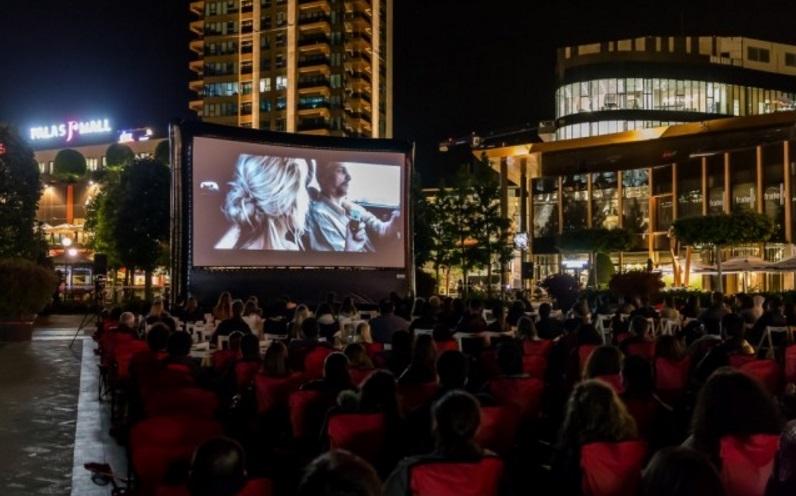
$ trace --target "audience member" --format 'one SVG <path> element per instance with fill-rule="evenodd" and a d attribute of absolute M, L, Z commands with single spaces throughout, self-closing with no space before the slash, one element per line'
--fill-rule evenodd
<path fill-rule="evenodd" d="M 371 334 L 374 342 L 379 343 L 388 343 L 392 342 L 393 334 L 399 331 L 405 331 L 409 329 L 409 322 L 402 318 L 394 315 L 395 306 L 392 301 L 386 300 L 381 302 L 379 306 L 380 312 L 379 316 L 370 320 Z"/>
<path fill-rule="evenodd" d="M 223 437 L 219 437 L 207 441 L 198 447 L 193 455 L 188 483 L 188 488 L 191 496 L 236 496 L 246 485 L 246 462 L 243 448 L 234 440 Z"/>
<path fill-rule="evenodd" d="M 660 312 L 660 318 L 674 321 L 678 323 L 681 321 L 681 317 L 680 313 L 677 308 L 674 297 L 668 294 L 664 296 L 663 305 Z"/>
<path fill-rule="evenodd" d="M 695 450 L 679 447 L 670 447 L 661 450 L 654 456 L 645 470 L 642 481 L 641 496 L 725 496 L 725 491 L 716 469 L 705 455 Z"/>
<path fill-rule="evenodd" d="M 423 384 L 435 381 L 436 377 L 436 369 L 435 369 L 437 354 L 432 336 L 426 334 L 417 337 L 415 341 L 411 362 L 407 368 L 403 371 L 398 380 L 398 384 Z"/>
<path fill-rule="evenodd" d="M 791 496 L 796 494 L 796 420 L 792 420 L 785 427 L 780 439 L 778 453 L 775 460 L 774 469 L 766 493 L 767 496 Z"/>
<path fill-rule="evenodd" d="M 369 464 L 360 458 L 344 450 L 332 450 L 321 455 L 306 467 L 297 492 L 298 496 L 382 496 L 381 483 L 377 473 Z"/>
<path fill-rule="evenodd" d="M 510 327 L 514 327 L 518 326 L 519 319 L 525 316 L 526 307 L 523 301 L 519 300 L 515 300 L 511 305 L 507 314 L 506 319 L 507 325 Z"/>
<path fill-rule="evenodd" d="M 466 312 L 456 327 L 456 332 L 469 333 L 477 333 L 486 331 L 488 326 L 483 316 L 483 305 L 480 299 L 472 298 L 469 302 Z"/>
<path fill-rule="evenodd" d="M 539 337 L 543 339 L 554 339 L 560 336 L 562 331 L 562 322 L 556 319 L 551 318 L 552 306 L 548 303 L 542 303 L 539 307 L 539 318 L 536 327 Z"/>
<path fill-rule="evenodd" d="M 192 296 L 187 299 L 178 316 L 183 322 L 195 322 L 204 320 L 204 315 L 198 304 L 198 300 Z"/>
<path fill-rule="evenodd" d="M 228 336 L 234 332 L 239 332 L 243 334 L 251 334 L 252 332 L 245 320 L 241 317 L 244 307 L 242 300 L 235 300 L 232 304 L 232 317 L 222 321 L 216 328 L 211 338 L 212 343 L 218 343 L 218 336 Z"/>
<path fill-rule="evenodd" d="M 705 327 L 707 332 L 711 334 L 718 335 L 720 334 L 720 321 L 729 311 L 729 310 L 724 302 L 724 295 L 720 292 L 717 291 L 712 293 L 711 298 L 711 305 L 701 313 L 698 317 Z"/>
<path fill-rule="evenodd" d="M 395 376 L 400 376 L 406 368 L 411 363 L 412 357 L 412 342 L 411 335 L 406 330 L 398 330 L 392 334 L 392 341 L 391 348 L 387 355 L 387 367 Z"/>
<path fill-rule="evenodd" d="M 507 322 L 505 312 L 505 308 L 502 302 L 499 302 L 492 306 L 492 315 L 495 321 L 489 323 L 486 330 L 489 332 L 501 333 L 509 331 L 509 326 Z"/>
<path fill-rule="evenodd" d="M 213 318 L 218 322 L 226 320 L 232 317 L 232 298 L 229 292 L 225 291 L 220 294 L 217 303 L 212 312 Z"/>
<path fill-rule="evenodd" d="M 279 341 L 274 341 L 267 349 L 263 358 L 263 362 L 262 373 L 267 376 L 273 378 L 283 378 L 289 376 L 291 372 L 288 366 L 288 353 L 287 349 L 283 343 Z"/>
<path fill-rule="evenodd" d="M 308 390 L 319 391 L 327 395 L 332 398 L 336 398 L 339 393 L 346 390 L 355 390 L 356 388 L 352 383 L 348 367 L 349 364 L 346 355 L 340 352 L 333 352 L 327 356 L 324 362 L 323 378 L 305 383 L 301 387 L 302 390 Z"/>

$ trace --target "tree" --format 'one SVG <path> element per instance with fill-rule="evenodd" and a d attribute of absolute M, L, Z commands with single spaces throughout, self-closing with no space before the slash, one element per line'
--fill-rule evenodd
<path fill-rule="evenodd" d="M 657 294 L 664 286 L 659 272 L 637 271 L 629 271 L 621 274 L 616 274 L 610 279 L 609 286 L 610 290 L 617 295 L 631 300 L 636 297 L 649 299 Z"/>
<path fill-rule="evenodd" d="M 57 179 L 69 183 L 70 187 L 74 183 L 85 177 L 87 170 L 86 159 L 81 153 L 73 149 L 63 149 L 58 152 L 54 158 L 53 175 Z"/>
<path fill-rule="evenodd" d="M 775 227 L 772 220 L 765 215 L 748 210 L 742 210 L 728 214 L 689 217 L 675 220 L 673 224 L 673 231 L 677 239 L 687 245 L 707 247 L 713 248 L 715 256 L 718 275 L 718 290 L 723 293 L 723 286 L 721 266 L 721 248 L 744 243 L 766 242 L 774 232 Z"/>
<path fill-rule="evenodd" d="M 116 168 L 131 164 L 135 159 L 135 154 L 129 146 L 118 143 L 113 143 L 106 148 L 105 158 L 107 167 L 116 167 Z"/>
<path fill-rule="evenodd" d="M 431 258 L 431 252 L 433 244 L 431 228 L 429 222 L 429 206 L 425 196 L 422 190 L 419 174 L 414 171 L 411 183 L 413 242 L 414 261 L 416 269 L 421 269 Z"/>
<path fill-rule="evenodd" d="M 146 273 L 145 292 L 147 300 L 151 299 L 151 278 L 153 270 L 167 258 L 170 220 L 169 194 L 170 190 L 170 172 L 168 167 L 153 159 L 139 159 L 121 170 L 118 189 L 118 209 L 115 213 L 116 219 L 113 229 L 113 236 L 120 262 L 131 271 L 135 268 L 143 269 Z"/>
<path fill-rule="evenodd" d="M 486 266 L 488 283 L 487 288 L 488 295 L 491 296 L 493 263 L 497 262 L 502 269 L 510 261 L 513 255 L 513 247 L 507 242 L 506 235 L 511 223 L 509 219 L 502 216 L 500 210 L 500 185 L 494 174 L 479 174 L 471 184 L 472 193 L 470 197 L 472 201 L 471 236 L 475 243 L 473 251 L 475 266 L 480 267 Z"/>
<path fill-rule="evenodd" d="M 169 140 L 167 139 L 160 142 L 156 147 L 154 153 L 154 159 L 158 161 L 167 166 L 170 166 L 170 149 Z"/>
<path fill-rule="evenodd" d="M 444 183 L 433 199 L 425 202 L 424 221 L 428 227 L 430 244 L 429 259 L 434 267 L 436 280 L 440 283 L 440 270 L 446 269 L 446 289 L 448 285 L 447 276 L 456 259 L 456 249 L 457 237 L 456 224 L 454 220 L 454 204 L 452 196 Z"/>
<path fill-rule="evenodd" d="M 595 287 L 599 287 L 597 254 L 601 253 L 606 254 L 613 251 L 627 250 L 632 244 L 632 236 L 627 230 L 619 228 L 614 229 L 596 228 L 590 228 L 562 232 L 557 239 L 557 246 L 560 252 L 587 252 L 592 261 L 591 274 Z"/>
<path fill-rule="evenodd" d="M 88 245 L 98 253 L 104 253 L 108 258 L 108 266 L 117 270 L 121 265 L 115 237 L 116 227 L 118 216 L 120 195 L 120 180 L 121 170 L 115 169 L 106 169 L 100 180 L 100 188 L 98 192 L 91 200 L 87 206 L 87 213 L 84 229 L 92 235 Z"/>
<path fill-rule="evenodd" d="M 8 126 L 0 125 L 0 257 L 20 257 L 32 260 L 42 259 L 45 254 L 41 250 L 40 235 L 34 231 L 37 210 L 42 188 L 38 166 L 31 148 L 19 135 L 15 129 Z"/>
<path fill-rule="evenodd" d="M 450 221 L 451 234 L 455 241 L 452 252 L 453 259 L 457 261 L 462 273 L 463 291 L 466 295 L 469 290 L 468 284 L 469 272 L 476 267 L 476 253 L 472 237 L 473 229 L 474 205 L 472 199 L 473 178 L 468 167 L 464 164 L 455 176 L 453 186 L 450 190 L 447 204 L 445 205 Z"/>

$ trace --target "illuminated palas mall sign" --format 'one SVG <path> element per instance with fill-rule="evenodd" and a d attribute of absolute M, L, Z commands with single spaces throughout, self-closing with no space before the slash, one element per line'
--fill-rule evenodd
<path fill-rule="evenodd" d="M 32 127 L 30 130 L 30 137 L 31 141 L 41 141 L 58 139 L 62 139 L 67 143 L 71 142 L 79 136 L 108 134 L 113 132 L 109 119 L 97 119 L 95 120 L 81 121 L 73 120 L 45 126 Z"/>

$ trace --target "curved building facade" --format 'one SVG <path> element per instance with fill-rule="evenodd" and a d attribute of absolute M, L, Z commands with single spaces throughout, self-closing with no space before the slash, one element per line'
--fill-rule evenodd
<path fill-rule="evenodd" d="M 740 37 L 690 36 L 686 37 L 644 37 L 559 48 L 557 55 L 557 87 L 555 98 L 556 139 L 571 139 L 715 118 L 757 115 L 796 109 L 796 46 Z"/>

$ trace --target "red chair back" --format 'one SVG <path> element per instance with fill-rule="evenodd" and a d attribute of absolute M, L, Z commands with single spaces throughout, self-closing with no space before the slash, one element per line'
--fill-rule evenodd
<path fill-rule="evenodd" d="M 755 361 L 756 357 L 752 355 L 734 353 L 729 355 L 728 362 L 731 367 L 736 368 L 740 368 L 747 363 Z"/>
<path fill-rule="evenodd" d="M 779 394 L 782 388 L 781 378 L 782 374 L 780 367 L 774 360 L 756 360 L 740 365 L 739 370 L 758 380 L 770 394 L 774 395 Z"/>
<path fill-rule="evenodd" d="M 438 391 L 438 386 L 436 382 L 421 384 L 398 384 L 397 389 L 398 401 L 402 412 L 407 413 L 412 411 L 431 400 Z"/>
<path fill-rule="evenodd" d="M 548 364 L 548 361 L 546 357 L 542 355 L 526 355 L 528 354 L 522 356 L 523 366 L 523 372 L 535 378 L 544 379 Z"/>
<path fill-rule="evenodd" d="M 629 344 L 626 348 L 628 355 L 633 355 L 641 357 L 652 363 L 655 358 L 655 341 L 644 341 Z"/>
<path fill-rule="evenodd" d="M 364 343 L 365 350 L 369 357 L 372 359 L 379 354 L 384 352 L 384 343 Z"/>
<path fill-rule="evenodd" d="M 145 411 L 148 417 L 181 415 L 194 418 L 213 419 L 219 407 L 219 401 L 215 393 L 195 387 L 189 387 L 172 390 L 155 392 L 145 397 Z"/>
<path fill-rule="evenodd" d="M 788 383 L 796 383 L 796 345 L 791 345 L 785 348 L 785 378 Z"/>
<path fill-rule="evenodd" d="M 535 341 L 527 340 L 523 340 L 523 353 L 526 355 L 536 355 L 546 357 L 550 354 L 553 344 L 553 340 L 539 340 Z"/>
<path fill-rule="evenodd" d="M 116 364 L 116 379 L 120 381 L 125 381 L 129 379 L 129 366 L 133 356 L 139 352 L 148 350 L 148 346 L 145 341 L 135 340 L 125 341 L 117 343 L 114 352 L 114 360 Z"/>
<path fill-rule="evenodd" d="M 288 398 L 290 413 L 289 417 L 293 435 L 296 438 L 304 438 L 311 435 L 318 436 L 317 432 L 314 433 L 310 432 L 310 422 L 314 409 L 321 409 L 325 407 L 324 399 L 322 393 L 318 391 L 303 391 L 299 390 L 290 394 Z"/>
<path fill-rule="evenodd" d="M 252 384 L 256 375 L 259 370 L 261 365 L 259 361 L 241 361 L 237 363 L 236 362 L 234 370 L 237 388 L 240 390 Z"/>
<path fill-rule="evenodd" d="M 774 465 L 774 460 L 778 447 L 778 435 L 759 434 L 746 437 L 727 436 L 721 439 L 720 446 L 720 457 L 722 464 L 721 478 L 728 496 L 763 496 Z"/>
<path fill-rule="evenodd" d="M 646 444 L 640 441 L 628 441 L 616 443 L 590 443 L 581 447 L 582 493 L 586 496 L 636 496 L 641 478 L 641 472 L 646 454 Z"/>
<path fill-rule="evenodd" d="M 263 374 L 257 374 L 254 380 L 258 414 L 263 415 L 281 407 L 287 407 L 290 394 L 294 392 L 301 381 L 299 375 L 290 376 L 279 378 L 270 377 Z"/>
<path fill-rule="evenodd" d="M 328 419 L 327 432 L 331 449 L 345 449 L 361 457 L 371 463 L 375 463 L 379 461 L 385 449 L 386 427 L 385 415 L 379 413 L 374 414 L 335 414 Z"/>
<path fill-rule="evenodd" d="M 489 390 L 498 403 L 502 405 L 513 405 L 518 408 L 523 419 L 535 418 L 539 413 L 541 409 L 541 404 L 542 394 L 544 390 L 544 383 L 540 379 L 529 377 L 500 377 L 489 382 Z"/>
<path fill-rule="evenodd" d="M 256 479 L 249 479 L 243 489 L 239 492 L 237 496 L 271 496 L 273 494 L 273 486 L 270 479 L 260 478 Z M 187 486 L 183 485 L 159 486 L 154 496 L 191 496 Z"/>
<path fill-rule="evenodd" d="M 592 353 L 597 347 L 597 345 L 580 345 L 577 350 L 579 362 L 579 369 L 582 374 L 588 360 Z"/>
<path fill-rule="evenodd" d="M 304 360 L 304 371 L 305 375 L 308 380 L 321 378 L 323 376 L 324 362 L 327 356 L 333 352 L 332 349 L 321 346 L 317 346 L 307 353 Z"/>
<path fill-rule="evenodd" d="M 604 375 L 598 376 L 595 378 L 604 382 L 610 386 L 618 394 L 623 394 L 624 388 L 622 378 L 620 374 L 612 374 L 608 375 Z"/>
<path fill-rule="evenodd" d="M 351 378 L 352 383 L 358 387 L 374 372 L 374 368 L 349 367 L 349 374 Z"/>
<path fill-rule="evenodd" d="M 211 360 L 213 368 L 217 371 L 222 371 L 232 364 L 235 360 L 239 358 L 239 353 L 226 349 L 222 349 L 213 352 L 211 356 Z"/>
<path fill-rule="evenodd" d="M 436 342 L 437 353 L 440 354 L 446 351 L 459 351 L 458 341 L 451 339 L 444 341 Z"/>
<path fill-rule="evenodd" d="M 409 477 L 410 493 L 414 496 L 492 496 L 497 495 L 503 473 L 503 463 L 498 457 L 486 456 L 479 461 L 470 463 L 464 462 L 432 462 L 420 463 L 409 468 Z"/>
<path fill-rule="evenodd" d="M 482 372 L 486 378 L 490 378 L 498 376 L 501 372 L 497 360 L 497 354 L 495 349 L 482 351 L 478 356 L 478 360 Z"/>
<path fill-rule="evenodd" d="M 482 407 L 481 412 L 481 422 L 479 430 L 476 436 L 476 441 L 479 446 L 496 452 L 500 454 L 508 453 L 514 445 L 516 441 L 516 435 L 521 423 L 521 414 L 518 408 L 513 405 L 504 405 L 500 406 Z"/>
<path fill-rule="evenodd" d="M 659 405 L 657 401 L 653 398 L 643 399 L 622 399 L 628 411 L 636 422 L 639 434 L 642 438 L 647 439 L 651 435 Z"/>
<path fill-rule="evenodd" d="M 657 392 L 663 396 L 666 400 L 671 401 L 681 396 L 685 391 L 687 387 L 691 361 L 689 357 L 685 357 L 679 361 L 675 361 L 664 358 L 657 358 L 655 361 L 655 383 Z"/>
<path fill-rule="evenodd" d="M 142 494 L 149 494 L 157 487 L 172 464 L 181 463 L 187 466 L 196 447 L 209 439 L 222 435 L 224 428 L 216 421 L 176 416 L 146 418 L 134 425 L 130 434 L 130 447 L 132 467 L 142 488 Z"/>

